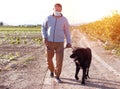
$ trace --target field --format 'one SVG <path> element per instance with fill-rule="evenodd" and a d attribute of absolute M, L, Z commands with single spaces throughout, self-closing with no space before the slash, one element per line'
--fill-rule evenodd
<path fill-rule="evenodd" d="M 0 46 L 3 46 L 8 45 L 6 46 L 11 45 L 11 46 L 14 45 L 12 46 L 18 45 L 16 46 L 23 45 L 29 45 L 35 43 L 37 45 L 38 43 L 38 46 L 41 42 L 41 32 L 40 34 L 41 30 L 40 27 L 0 27 Z"/>
<path fill-rule="evenodd" d="M 102 46 L 96 41 L 92 40 L 89 40 L 87 35 L 83 33 L 80 32 L 80 29 L 74 29 L 77 27 L 71 27 L 72 46 L 75 47 L 90 47 L 92 50 L 92 61 L 90 69 L 90 77 L 91 78 L 86 81 L 86 86 L 83 86 L 80 84 L 82 76 L 81 75 L 82 73 L 79 74 L 80 80 L 77 81 L 74 79 L 75 65 L 73 60 L 69 58 L 70 54 L 71 54 L 72 50 L 71 48 L 67 49 L 63 49 L 65 50 L 64 58 L 63 69 L 61 76 L 63 83 L 59 84 L 54 81 L 54 78 L 50 78 L 49 73 L 49 71 L 46 64 L 46 60 L 45 47 L 42 42 L 41 35 L 41 28 L 39 27 L 0 27 L 0 89 L 70 89 L 68 88 L 75 89 L 119 89 L 120 87 L 120 71 L 118 66 L 120 65 L 120 58 L 115 55 L 113 55 L 110 51 L 104 50 Z"/>
<path fill-rule="evenodd" d="M 106 50 L 110 50 L 114 53 L 120 56 L 120 24 L 119 26 L 120 22 L 120 13 L 116 12 L 115 11 L 112 15 L 108 16 L 94 22 L 91 22 L 87 24 L 83 24 L 77 27 L 80 31 L 85 33 L 89 35 L 92 39 L 101 41 L 104 45 L 104 47 Z"/>
<path fill-rule="evenodd" d="M 39 47 L 40 47 L 42 39 L 41 36 L 41 28 L 39 27 L 14 27 L 10 26 L 12 27 L 7 27 L 1 26 L 0 29 L 0 69 L 3 69 L 7 67 L 7 65 L 16 60 L 18 61 L 20 59 L 21 61 L 21 57 L 24 61 L 29 60 L 33 60 L 34 58 L 35 57 L 31 55 L 27 57 L 23 57 L 26 55 L 31 53 L 31 52 Z"/>
<path fill-rule="evenodd" d="M 0 69 L 8 68 L 7 65 L 11 62 L 15 61 L 16 60 L 23 59 L 24 61 L 27 60 L 32 60 L 36 58 L 30 54 L 41 46 L 42 39 L 41 36 L 41 27 L 39 26 L 34 26 L 29 27 L 21 26 L 0 26 Z M 119 37 L 119 30 L 120 26 L 118 25 L 116 25 L 120 22 L 117 20 L 118 21 L 114 20 L 120 17 L 118 16 L 120 15 L 116 14 L 111 17 L 105 18 L 103 20 L 94 22 L 93 23 L 85 24 L 78 26 L 71 26 L 71 29 L 76 29 L 76 28 L 80 30 L 81 32 L 86 33 L 90 36 L 96 38 L 98 40 L 102 41 L 103 47 L 106 49 L 112 50 L 110 51 L 118 55 L 120 55 L 120 50 Z M 114 24 L 115 25 L 110 25 L 110 24 Z M 26 56 L 27 54 L 27 58 Z"/>

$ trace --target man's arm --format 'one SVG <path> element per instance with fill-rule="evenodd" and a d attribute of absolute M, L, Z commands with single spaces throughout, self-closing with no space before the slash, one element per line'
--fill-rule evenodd
<path fill-rule="evenodd" d="M 69 24 L 67 20 L 67 18 L 64 26 L 66 41 L 67 41 L 66 48 L 70 48 L 71 46 L 71 38 L 70 33 Z"/>
<path fill-rule="evenodd" d="M 47 46 L 47 19 L 46 19 L 42 26 L 41 32 L 42 34 L 43 41 Z"/>
<path fill-rule="evenodd" d="M 44 39 L 47 38 L 47 18 L 43 23 L 41 31 L 42 35 L 43 40 Z"/>

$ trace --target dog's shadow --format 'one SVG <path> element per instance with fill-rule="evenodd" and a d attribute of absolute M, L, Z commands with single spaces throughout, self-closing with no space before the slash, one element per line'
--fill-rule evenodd
<path fill-rule="evenodd" d="M 120 82 L 117 81 L 112 81 L 112 80 L 105 80 L 106 79 L 90 78 L 90 79 L 86 80 L 86 85 L 85 86 L 87 86 L 87 87 L 91 87 L 91 88 L 100 88 L 100 89 L 118 89 L 114 87 L 113 86 L 120 87 Z M 63 81 L 62 84 L 65 84 L 66 83 L 66 84 L 70 84 L 70 85 L 81 85 L 81 80 L 76 80 L 71 78 L 61 78 Z M 92 80 L 94 80 L 93 82 Z M 100 82 L 98 82 L 99 80 Z M 82 86 L 84 86 L 83 84 Z M 114 85 L 112 86 L 112 85 Z M 111 86 L 110 85 L 111 85 Z"/>
<path fill-rule="evenodd" d="M 76 85 L 80 85 L 80 82 L 82 81 L 78 80 L 77 80 L 69 78 L 61 78 L 62 80 L 63 85 L 64 84 L 67 83 L 65 84 Z"/>

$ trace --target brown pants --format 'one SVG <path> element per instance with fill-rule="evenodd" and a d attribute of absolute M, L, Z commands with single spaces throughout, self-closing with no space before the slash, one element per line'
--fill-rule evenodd
<path fill-rule="evenodd" d="M 61 73 L 63 61 L 64 47 L 64 43 L 62 42 L 48 42 L 47 51 L 47 62 L 48 68 L 51 72 L 55 72 L 56 77 L 59 77 Z M 56 54 L 56 66 L 54 67 L 53 59 L 55 52 Z"/>

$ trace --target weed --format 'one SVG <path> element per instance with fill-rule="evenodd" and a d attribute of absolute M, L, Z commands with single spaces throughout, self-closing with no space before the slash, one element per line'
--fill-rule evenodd
<path fill-rule="evenodd" d="M 42 40 L 42 38 L 34 38 L 33 41 L 34 41 L 38 44 L 41 44 Z"/>
<path fill-rule="evenodd" d="M 26 44 L 27 44 L 27 40 L 23 40 L 23 43 Z"/>
<path fill-rule="evenodd" d="M 29 57 L 23 60 L 27 61 L 26 62 L 32 61 L 36 58 L 34 57 Z"/>

